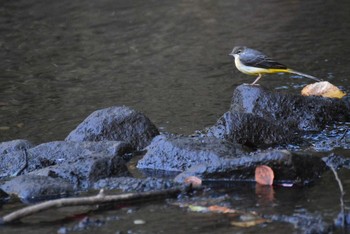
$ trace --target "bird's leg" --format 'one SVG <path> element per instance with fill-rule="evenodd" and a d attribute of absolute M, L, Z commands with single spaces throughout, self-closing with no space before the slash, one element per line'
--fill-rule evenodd
<path fill-rule="evenodd" d="M 251 85 L 255 85 L 257 82 L 262 76 L 259 72 L 259 75 L 255 80 L 252 84 L 251 82 Z"/>

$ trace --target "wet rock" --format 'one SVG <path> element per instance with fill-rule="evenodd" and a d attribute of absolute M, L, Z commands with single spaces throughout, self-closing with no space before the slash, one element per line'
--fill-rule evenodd
<path fill-rule="evenodd" d="M 347 158 L 333 153 L 330 155 L 322 158 L 322 160 L 327 164 L 325 165 L 331 166 L 336 169 L 342 168 L 343 167 L 349 169 L 350 169 L 350 158 Z"/>
<path fill-rule="evenodd" d="M 95 182 L 100 179 L 108 177 L 117 176 L 124 176 L 129 174 L 127 167 L 124 160 L 118 155 L 114 156 L 108 156 L 101 154 L 91 154 L 89 155 L 85 155 L 84 158 L 79 158 L 74 161 L 68 161 L 59 165 L 49 166 L 42 169 L 31 172 L 34 175 L 47 176 L 55 178 L 59 177 L 64 179 L 74 185 L 75 188 L 86 189 L 90 187 Z"/>
<path fill-rule="evenodd" d="M 114 141 L 124 141 L 132 145 L 135 149 L 140 150 L 147 146 L 154 137 L 159 134 L 159 132 L 155 125 L 143 114 L 125 106 L 119 107 L 112 107 L 96 111 L 89 116 L 74 130 L 66 138 L 67 141 L 103 141 L 107 140 Z"/>
<path fill-rule="evenodd" d="M 256 152 L 232 159 L 224 159 L 221 164 L 209 167 L 206 165 L 197 166 L 189 169 L 178 175 L 175 179 L 176 182 L 183 183 L 185 178 L 192 176 L 196 176 L 206 180 L 221 180 L 246 181 L 250 181 L 254 180 L 255 168 L 260 165 L 266 165 L 272 168 L 275 175 L 274 184 L 306 185 L 311 183 L 318 179 L 325 170 L 327 165 L 318 157 L 307 155 L 294 154 L 284 150 L 271 150 L 263 152 Z"/>
<path fill-rule="evenodd" d="M 113 177 L 115 178 L 110 178 L 102 179 L 98 181 L 94 184 L 94 188 L 97 189 L 110 189 L 108 190 L 118 189 L 122 190 L 124 192 L 143 192 L 155 190 L 159 190 L 168 189 L 174 186 L 175 184 L 172 180 L 168 179 L 158 178 L 153 178 L 149 177 L 144 179 L 128 177 Z"/>
<path fill-rule="evenodd" d="M 124 142 L 109 141 L 97 142 L 76 142 L 56 141 L 42 144 L 25 151 L 16 151 L 6 154 L 0 155 L 0 160 L 1 178 L 22 174 L 41 169 L 50 166 L 76 162 L 78 160 L 93 159 L 92 155 L 99 154 L 103 155 L 106 157 L 119 157 L 132 152 L 132 147 L 128 144 Z"/>
<path fill-rule="evenodd" d="M 142 159 L 138 162 L 137 167 L 141 169 L 149 169 L 171 171 L 182 171 L 197 165 L 202 164 L 215 168 L 220 165 L 225 158 L 235 158 L 245 153 L 242 146 L 212 137 L 191 137 L 168 135 L 160 135 L 155 138 L 147 148 L 147 152 Z"/>
<path fill-rule="evenodd" d="M 24 140 L 20 139 L 18 140 L 14 140 L 6 142 L 4 142 L 0 143 L 0 155 L 5 154 L 16 151 L 24 150 L 29 149 L 35 146 L 30 142 L 28 140 Z"/>
<path fill-rule="evenodd" d="M 0 186 L 5 192 L 11 194 L 15 194 L 22 200 L 26 202 L 30 201 L 34 201 L 52 199 L 70 195 L 73 193 L 73 188 L 71 184 L 64 180 L 60 178 L 53 178 L 44 176 L 28 175 L 23 175 L 14 178 L 6 182 Z"/>
<path fill-rule="evenodd" d="M 274 122 L 270 122 L 267 120 L 251 113 L 238 113 L 226 112 L 217 122 L 214 126 L 211 127 L 206 130 L 206 135 L 230 141 L 235 142 L 254 148 L 260 148 L 267 147 L 275 145 L 281 145 L 287 143 L 296 142 L 299 138 L 295 134 L 295 130 L 287 127 L 281 126 L 276 125 Z"/>
<path fill-rule="evenodd" d="M 334 223 L 335 227 L 336 227 L 341 230 L 345 231 L 345 230 L 347 231 L 343 233 L 349 233 L 350 229 L 350 211 L 346 211 L 344 212 L 340 212 L 336 218 L 335 217 Z"/>
<path fill-rule="evenodd" d="M 324 221 L 322 217 L 319 215 L 309 213 L 305 212 L 304 214 L 295 214 L 290 216 L 284 215 L 277 215 L 265 216 L 266 218 L 276 222 L 284 222 L 292 224 L 295 228 L 299 230 L 298 232 L 308 234 L 319 233 L 332 233 L 333 229 L 332 225 L 331 225 Z"/>
<path fill-rule="evenodd" d="M 348 122 L 337 122 L 339 123 L 327 125 L 322 131 L 318 132 L 310 132 L 303 134 L 303 142 L 310 142 L 309 147 L 318 152 L 329 152 L 333 151 L 340 152 L 336 149 L 350 150 L 350 126 Z"/>
<path fill-rule="evenodd" d="M 350 111 L 345 102 L 339 99 L 335 99 L 312 96 L 308 97 L 277 92 L 271 92 L 260 86 L 244 85 L 239 85 L 234 91 L 232 99 L 230 111 L 233 113 L 251 113 L 260 117 L 279 126 L 286 127 L 297 130 L 317 131 L 322 129 L 328 123 L 336 121 L 346 121 L 350 119 Z"/>

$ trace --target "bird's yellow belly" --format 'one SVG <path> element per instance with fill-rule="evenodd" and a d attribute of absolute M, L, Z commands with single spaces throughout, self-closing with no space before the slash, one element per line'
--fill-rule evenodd
<path fill-rule="evenodd" d="M 237 68 L 237 69 L 243 73 L 250 75 L 256 75 L 260 74 L 267 73 L 267 69 L 253 67 L 247 66 L 241 63 L 241 61 L 237 58 L 235 58 L 235 64 Z"/>
<path fill-rule="evenodd" d="M 269 68 L 271 69 L 259 68 L 255 67 L 247 66 L 241 63 L 241 61 L 237 58 L 235 58 L 235 64 L 238 70 L 242 72 L 243 73 L 250 75 L 256 75 L 270 73 L 288 72 L 288 69 L 277 69 Z"/>

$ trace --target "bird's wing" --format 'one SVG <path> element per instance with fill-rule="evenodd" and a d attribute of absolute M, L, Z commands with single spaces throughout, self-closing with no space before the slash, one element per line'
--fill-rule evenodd
<path fill-rule="evenodd" d="M 252 54 L 248 53 L 249 54 L 242 55 L 240 58 L 241 61 L 244 65 L 254 67 L 269 69 L 287 69 L 287 66 L 277 62 L 261 53 L 256 53 Z"/>

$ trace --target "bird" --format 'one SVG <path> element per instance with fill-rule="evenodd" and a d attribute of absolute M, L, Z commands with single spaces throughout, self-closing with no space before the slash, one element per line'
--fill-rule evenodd
<path fill-rule="evenodd" d="M 250 75 L 259 75 L 251 85 L 255 85 L 262 76 L 263 74 L 272 73 L 290 73 L 299 75 L 317 81 L 321 81 L 320 79 L 315 77 L 289 68 L 285 65 L 275 61 L 261 52 L 257 50 L 249 48 L 245 46 L 236 46 L 229 55 L 234 57 L 235 61 L 235 65 L 237 69 L 243 73 Z"/>

